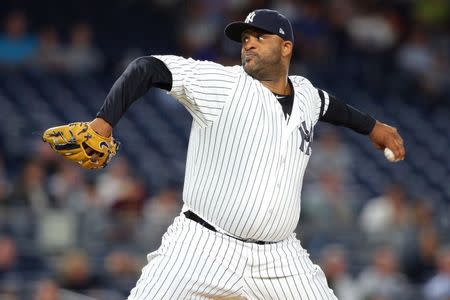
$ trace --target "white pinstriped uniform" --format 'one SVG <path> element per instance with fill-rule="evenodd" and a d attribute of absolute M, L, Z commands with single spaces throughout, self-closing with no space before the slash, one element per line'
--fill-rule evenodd
<path fill-rule="evenodd" d="M 216 228 L 220 232 L 214 232 L 180 215 L 164 236 L 161 247 L 148 255 L 148 263 L 129 299 L 220 299 L 230 297 L 253 299 L 335 299 L 320 268 L 313 264 L 293 233 L 300 215 L 301 190 L 304 172 L 310 156 L 313 137 L 313 128 L 328 106 L 328 94 L 324 92 L 320 98 L 318 91 L 305 77 L 289 76 L 294 89 L 294 101 L 290 119 L 286 120 L 281 106 L 272 92 L 247 74 L 241 66 L 226 67 L 212 62 L 200 61 L 173 56 L 154 56 L 164 62 L 172 74 L 173 84 L 170 94 L 186 107 L 193 117 L 193 121 L 188 149 L 183 197 L 184 204 L 183 211 L 191 210 Z M 271 241 L 276 243 L 263 245 L 237 240 L 230 236 L 251 240 Z"/>

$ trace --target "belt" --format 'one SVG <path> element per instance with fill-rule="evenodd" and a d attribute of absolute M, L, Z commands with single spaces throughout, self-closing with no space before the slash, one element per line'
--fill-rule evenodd
<path fill-rule="evenodd" d="M 185 217 L 197 223 L 210 230 L 214 232 L 218 232 L 218 230 L 213 226 L 204 220 L 192 211 L 189 210 L 184 212 Z M 233 236 L 226 234 L 226 235 L 243 242 L 253 243 L 261 245 L 270 244 L 277 243 L 275 242 L 265 241 L 253 240 L 249 240 L 243 239 Z"/>

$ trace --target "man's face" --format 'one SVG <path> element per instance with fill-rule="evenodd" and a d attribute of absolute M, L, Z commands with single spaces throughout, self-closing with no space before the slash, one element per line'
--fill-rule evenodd
<path fill-rule="evenodd" d="M 245 71 L 251 76 L 259 80 L 266 80 L 272 77 L 273 70 L 278 70 L 281 65 L 283 40 L 278 35 L 270 34 L 260 30 L 248 29 L 242 33 L 241 40 L 242 41 L 241 56 L 242 65 Z"/>

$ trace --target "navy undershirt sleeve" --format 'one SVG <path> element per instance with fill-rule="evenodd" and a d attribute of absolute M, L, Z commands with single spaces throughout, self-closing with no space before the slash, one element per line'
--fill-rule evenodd
<path fill-rule="evenodd" d="M 142 96 L 146 94 L 151 87 L 156 87 L 170 91 L 172 87 L 172 74 L 162 61 L 151 56 L 144 56 L 136 59 L 130 63 L 122 75 L 116 81 L 109 92 L 100 110 L 97 114 L 97 117 L 102 118 L 114 127 L 118 122 L 122 116 L 134 102 Z"/>
<path fill-rule="evenodd" d="M 329 94 L 329 103 L 328 108 L 324 115 L 318 120 L 340 126 L 343 126 L 351 129 L 361 134 L 368 135 L 372 130 L 375 125 L 376 121 L 374 118 L 367 114 L 362 112 L 351 106 L 340 101 L 333 96 Z M 319 94 L 324 104 L 324 100 L 322 99 L 323 95 L 319 89 Z"/>

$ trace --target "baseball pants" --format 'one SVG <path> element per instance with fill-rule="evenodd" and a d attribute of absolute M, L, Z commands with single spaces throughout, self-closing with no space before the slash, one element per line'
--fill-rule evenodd
<path fill-rule="evenodd" d="M 142 270 L 142 274 L 136 285 L 131 292 L 127 300 L 184 299 L 274 299 L 337 299 L 332 290 L 328 287 L 326 279 L 320 267 L 312 263 L 306 250 L 301 247 L 300 241 L 296 239 L 294 234 L 285 240 L 277 243 L 261 245 L 248 242 L 243 242 L 218 232 L 212 231 L 195 222 L 188 219 L 181 213 L 163 236 L 160 248 L 147 256 L 148 263 Z"/>

